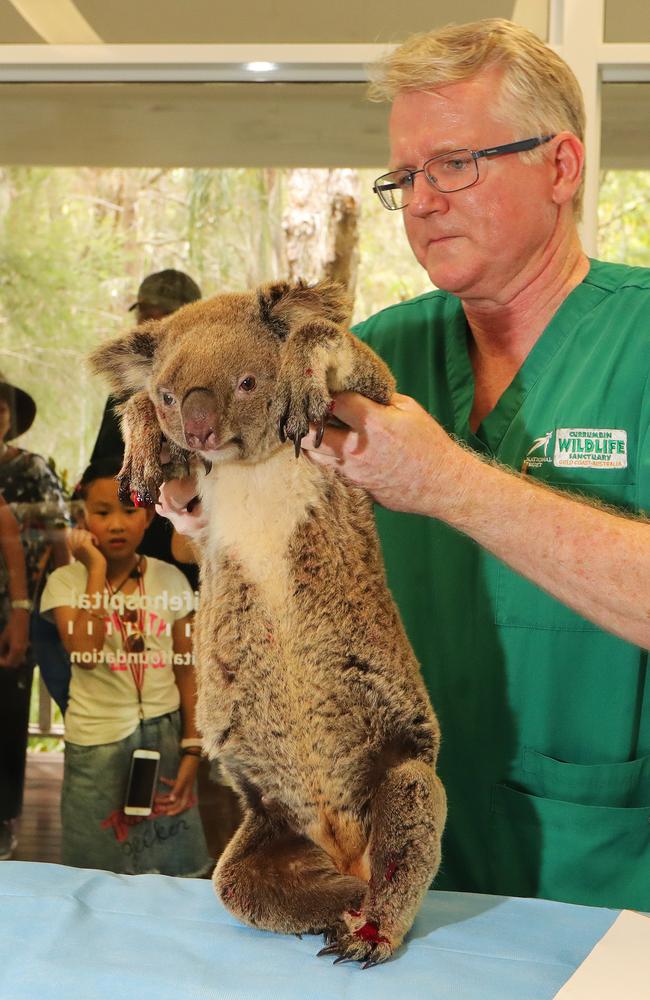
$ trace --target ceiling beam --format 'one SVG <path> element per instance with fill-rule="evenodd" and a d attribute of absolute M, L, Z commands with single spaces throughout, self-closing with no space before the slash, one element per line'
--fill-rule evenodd
<path fill-rule="evenodd" d="M 26 23 L 49 44 L 68 44 L 95 45 L 102 44 L 103 40 L 94 30 L 80 12 L 72 0 L 10 0 L 10 2 Z"/>
<path fill-rule="evenodd" d="M 357 82 L 367 80 L 367 66 L 376 61 L 392 47 L 376 44 L 300 44 L 173 45 L 0 45 L 0 82 L 301 82 Z"/>

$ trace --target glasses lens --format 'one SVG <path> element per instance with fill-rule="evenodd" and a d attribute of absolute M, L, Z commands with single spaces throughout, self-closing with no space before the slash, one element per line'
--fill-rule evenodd
<path fill-rule="evenodd" d="M 476 160 L 469 149 L 459 149 L 437 156 L 426 162 L 423 169 L 428 180 L 441 192 L 453 192 L 473 185 L 478 180 L 478 169 Z"/>
<path fill-rule="evenodd" d="M 408 202 L 413 183 L 411 173 L 405 169 L 384 174 L 376 180 L 373 189 L 380 199 L 384 207 L 390 210 L 398 210 L 403 208 Z"/>

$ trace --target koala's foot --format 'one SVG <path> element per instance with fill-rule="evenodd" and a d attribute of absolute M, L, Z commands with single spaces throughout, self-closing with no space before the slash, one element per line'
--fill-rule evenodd
<path fill-rule="evenodd" d="M 284 824 L 277 824 L 264 814 L 248 812 L 220 859 L 213 876 L 214 889 L 230 912 L 243 922 L 262 929 L 285 933 L 321 933 L 323 928 L 333 925 L 342 911 L 360 906 L 367 890 L 366 883 L 354 877 L 340 874 L 327 854 L 309 839 L 296 833 Z"/>
<path fill-rule="evenodd" d="M 336 925 L 326 930 L 325 935 L 326 946 L 318 952 L 318 957 L 336 955 L 335 964 L 351 961 L 363 962 L 362 968 L 366 969 L 386 961 L 401 942 L 391 940 L 389 936 L 383 933 L 380 925 L 366 918 L 363 911 L 347 911 Z"/>
<path fill-rule="evenodd" d="M 367 895 L 359 908 L 347 908 L 330 932 L 328 943 L 319 955 L 338 955 L 336 961 L 361 961 L 366 968 L 386 960 L 401 943 L 412 924 L 423 897 L 438 868 L 440 859 L 440 841 L 446 816 L 446 800 L 444 791 L 433 767 L 423 760 L 411 759 L 388 768 L 373 797 L 371 807 L 370 878 Z"/>

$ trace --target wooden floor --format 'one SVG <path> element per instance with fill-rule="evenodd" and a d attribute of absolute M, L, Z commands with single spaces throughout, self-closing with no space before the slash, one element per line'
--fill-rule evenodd
<path fill-rule="evenodd" d="M 59 806 L 63 769 L 63 753 L 28 753 L 23 810 L 17 829 L 18 847 L 12 858 L 16 860 L 61 863 L 61 829 L 59 813 Z"/>
<path fill-rule="evenodd" d="M 13 856 L 14 860 L 61 863 L 61 828 L 59 810 L 60 794 L 63 775 L 63 753 L 28 753 L 23 811 L 17 830 L 18 846 Z M 239 822 L 239 811 L 236 798 L 230 789 L 211 779 L 210 766 L 207 761 L 201 761 L 199 772 L 199 804 L 210 853 L 215 859 L 219 856 Z"/>

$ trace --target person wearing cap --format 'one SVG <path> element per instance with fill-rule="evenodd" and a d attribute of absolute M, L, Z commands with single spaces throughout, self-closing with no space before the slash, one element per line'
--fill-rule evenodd
<path fill-rule="evenodd" d="M 167 269 L 153 273 L 144 278 L 139 287 L 136 299 L 127 311 L 135 313 L 138 325 L 148 320 L 157 320 L 173 313 L 183 306 L 201 298 L 201 290 L 191 277 L 183 272 L 173 269 Z M 115 406 L 119 401 L 114 397 L 109 397 L 107 401 L 97 438 L 91 456 L 91 462 L 101 458 L 122 455 L 124 446 L 118 419 L 115 413 Z"/>
<path fill-rule="evenodd" d="M 129 307 L 129 311 L 137 310 L 138 323 L 143 322 L 148 319 L 159 319 L 174 312 L 182 306 L 197 300 L 201 298 L 201 290 L 191 277 L 183 272 L 172 269 L 167 269 L 147 276 L 142 282 L 139 288 L 136 301 Z"/>
<path fill-rule="evenodd" d="M 14 445 L 13 441 L 31 427 L 36 415 L 36 404 L 29 394 L 0 376 L 0 494 L 19 525 L 26 567 L 26 592 L 17 598 L 12 591 L 12 568 L 5 557 L 0 568 L 0 682 L 0 861 L 9 858 L 16 846 L 15 821 L 21 812 L 26 755 L 30 698 L 34 659 L 28 650 L 16 650 L 12 618 L 19 615 L 28 619 L 41 586 L 49 570 L 68 561 L 64 537 L 67 511 L 63 488 L 56 474 L 42 457 Z M 0 526 L 2 531 L 7 523 L 5 514 Z"/>

